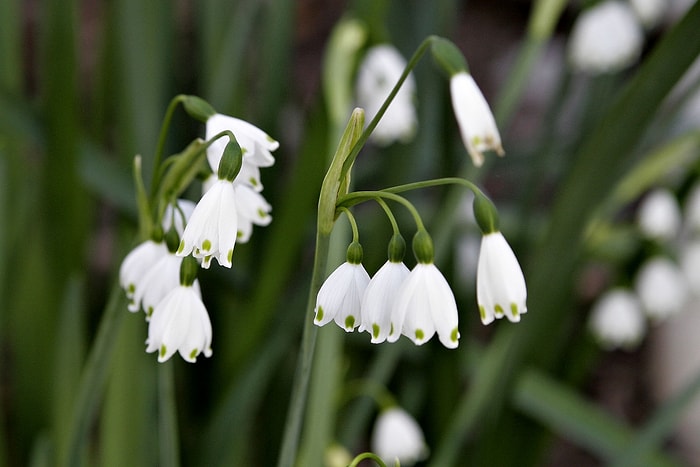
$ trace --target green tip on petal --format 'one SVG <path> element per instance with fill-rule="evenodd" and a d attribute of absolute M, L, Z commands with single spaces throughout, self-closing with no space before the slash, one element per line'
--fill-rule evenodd
<path fill-rule="evenodd" d="M 450 338 L 452 342 L 457 342 L 459 338 L 459 333 L 457 328 L 454 328 L 452 332 L 451 333 Z"/>
<path fill-rule="evenodd" d="M 350 315 L 346 317 L 345 321 L 345 325 L 346 329 L 353 329 L 354 327 L 355 321 L 355 317 L 351 315 Z"/>
<path fill-rule="evenodd" d="M 317 309 L 316 315 L 316 319 L 315 320 L 319 322 L 322 321 L 324 314 L 323 308 L 320 305 Z"/>
<path fill-rule="evenodd" d="M 240 230 L 238 230 L 236 234 L 238 239 L 243 237 L 243 232 Z"/>
<path fill-rule="evenodd" d="M 517 304 L 513 303 L 511 303 L 510 307 L 511 313 L 513 317 L 517 317 L 519 315 L 518 311 L 518 307 Z"/>
<path fill-rule="evenodd" d="M 135 293 L 135 284 L 131 283 L 132 284 L 128 284 L 127 289 L 128 293 L 133 294 Z"/>
<path fill-rule="evenodd" d="M 486 320 L 486 311 L 484 307 L 482 306 L 478 306 L 480 315 L 482 321 Z"/>
<path fill-rule="evenodd" d="M 196 348 L 192 350 L 189 355 L 190 359 L 191 359 L 195 360 L 197 355 L 198 355 L 198 349 Z"/>
<path fill-rule="evenodd" d="M 227 254 L 227 260 L 230 264 L 232 261 L 233 249 L 230 249 Z"/>
<path fill-rule="evenodd" d="M 205 240 L 204 240 L 201 246 L 201 250 L 204 251 L 209 251 L 211 248 L 211 241 L 207 239 Z"/>
<path fill-rule="evenodd" d="M 257 212 L 258 216 L 262 219 L 264 219 L 267 215 L 267 213 L 262 209 L 258 209 Z"/>
<path fill-rule="evenodd" d="M 421 340 L 423 340 L 425 335 L 424 336 L 424 332 L 420 329 L 416 329 L 415 334 L 416 339 Z"/>
<path fill-rule="evenodd" d="M 500 305 L 496 305 L 494 308 L 495 313 L 497 316 L 501 316 L 504 314 L 504 310 L 503 309 Z"/>
<path fill-rule="evenodd" d="M 380 327 L 376 323 L 372 325 L 372 335 L 374 339 L 378 338 L 380 331 Z"/>
<path fill-rule="evenodd" d="M 151 306 L 150 305 L 146 311 L 146 313 L 147 317 L 151 317 L 154 311 L 154 308 Z"/>
<path fill-rule="evenodd" d="M 160 351 L 159 352 L 159 356 L 162 358 L 166 355 L 167 351 L 167 349 L 165 345 L 161 345 Z"/>
<path fill-rule="evenodd" d="M 254 177 L 250 177 L 249 182 L 253 187 L 257 187 L 258 186 L 258 182 Z"/>
<path fill-rule="evenodd" d="M 177 252 L 178 254 L 183 252 L 185 245 L 184 240 L 181 240 L 181 241 L 177 250 Z"/>

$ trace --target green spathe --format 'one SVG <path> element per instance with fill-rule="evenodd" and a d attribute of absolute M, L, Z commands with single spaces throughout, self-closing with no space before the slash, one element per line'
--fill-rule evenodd
<path fill-rule="evenodd" d="M 450 79 L 454 75 L 461 72 L 468 72 L 468 65 L 461 51 L 451 41 L 437 36 L 433 41 L 431 49 L 431 52 L 435 60 Z"/>
<path fill-rule="evenodd" d="M 210 117 L 216 114 L 216 110 L 206 101 L 199 97 L 191 95 L 182 96 L 182 104 L 186 112 L 192 117 L 202 122 L 206 122 Z"/>

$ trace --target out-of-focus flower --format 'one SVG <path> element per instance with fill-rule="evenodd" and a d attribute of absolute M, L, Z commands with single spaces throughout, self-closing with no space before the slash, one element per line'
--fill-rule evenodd
<path fill-rule="evenodd" d="M 389 465 L 398 460 L 402 466 L 412 465 L 427 457 L 428 451 L 422 430 L 414 418 L 403 409 L 396 407 L 392 407 L 381 412 L 376 421 L 371 441 L 372 451 L 385 461 Z"/>
<path fill-rule="evenodd" d="M 635 289 L 646 313 L 653 319 L 662 319 L 681 310 L 688 300 L 688 286 L 683 274 L 677 265 L 666 257 L 656 257 L 647 261 L 638 272 L 635 281 Z"/>
<path fill-rule="evenodd" d="M 499 155 L 504 155 L 499 132 L 492 113 L 486 100 L 471 75 L 466 71 L 462 71 L 450 76 L 450 87 L 452 104 L 463 142 L 472 159 L 475 166 L 482 166 L 484 159 L 483 151 L 493 150 Z"/>
<path fill-rule="evenodd" d="M 645 196 L 639 207 L 638 214 L 638 225 L 643 234 L 650 238 L 661 241 L 668 241 L 674 239 L 678 235 L 681 224 L 681 214 L 677 199 L 669 190 L 663 189 L 656 189 Z"/>
<path fill-rule="evenodd" d="M 569 43 L 569 56 L 572 66 L 579 71 L 595 74 L 617 72 L 629 66 L 637 60 L 641 52 L 643 41 L 643 31 L 631 7 L 626 3 L 615 0 L 609 0 L 598 4 L 581 13 L 574 24 Z"/>
<path fill-rule="evenodd" d="M 371 335 L 371 343 L 380 343 L 385 341 L 394 342 L 400 337 L 403 323 L 398 321 L 393 311 L 393 306 L 396 296 L 396 292 L 409 274 L 409 269 L 401 262 L 387 261 L 375 274 L 370 281 L 365 291 L 361 304 L 362 323 L 359 329 L 361 332 L 367 330 Z"/>
<path fill-rule="evenodd" d="M 367 121 L 371 120 L 376 115 L 402 74 L 406 66 L 406 61 L 396 48 L 387 44 L 382 44 L 370 48 L 365 55 L 359 67 L 356 85 L 356 90 L 358 105 L 366 110 Z M 370 139 L 381 145 L 388 145 L 396 141 L 407 142 L 413 138 L 417 125 L 417 120 L 414 100 L 415 90 L 415 82 L 412 74 L 409 74 L 381 119 L 372 133 Z"/>
<path fill-rule="evenodd" d="M 621 288 L 615 288 L 605 293 L 594 305 L 590 317 L 589 326 L 592 332 L 599 342 L 607 349 L 614 349 L 620 347 L 630 349 L 634 348 L 641 340 L 646 330 L 646 321 L 639 302 L 636 296 L 628 290 Z"/>
<path fill-rule="evenodd" d="M 668 6 L 668 0 L 630 0 L 633 9 L 637 16 L 645 27 L 652 28 L 660 22 Z"/>
<path fill-rule="evenodd" d="M 351 332 L 360 324 L 361 314 L 361 302 L 370 278 L 361 262 L 362 252 L 360 243 L 352 243 L 348 249 L 347 261 L 334 270 L 321 287 L 317 296 L 314 324 L 322 326 L 333 320 L 347 332 Z"/>
<path fill-rule="evenodd" d="M 198 290 L 196 279 L 192 285 L 180 285 L 174 289 L 156 306 L 149 323 L 148 335 L 146 352 L 158 352 L 158 362 L 165 362 L 177 351 L 187 362 L 195 362 L 198 355 L 203 352 L 206 357 L 211 356 L 212 329 L 209 317 Z"/>
<path fill-rule="evenodd" d="M 691 189 L 685 201 L 683 212 L 683 226 L 686 233 L 692 236 L 700 234 L 700 183 L 696 183 Z"/>
<path fill-rule="evenodd" d="M 150 319 L 155 307 L 169 292 L 180 284 L 180 267 L 183 259 L 171 253 L 169 253 L 159 258 L 154 264 L 150 266 L 134 296 L 132 301 L 128 307 L 129 311 L 136 312 L 142 307 L 146 313 L 147 319 Z"/>
<path fill-rule="evenodd" d="M 477 299 L 482 323 L 486 325 L 498 318 L 505 316 L 512 322 L 520 322 L 520 314 L 527 312 L 526 301 L 527 291 L 523 273 L 513 251 L 499 230 L 483 235 L 477 270 Z"/>
<path fill-rule="evenodd" d="M 392 312 L 392 320 L 403 322 L 402 333 L 408 337 L 417 345 L 421 345 L 431 339 L 437 331 L 440 342 L 447 348 L 457 348 L 460 335 L 458 329 L 458 312 L 453 292 L 443 275 L 433 263 L 423 263 L 419 262 L 411 271 L 396 293 L 395 308 Z"/>
<path fill-rule="evenodd" d="M 700 298 L 700 241 L 692 241 L 682 246 L 679 256 L 679 260 L 680 266 L 691 292 Z"/>
<path fill-rule="evenodd" d="M 167 248 L 163 242 L 156 242 L 152 240 L 147 240 L 136 247 L 126 256 L 121 265 L 119 274 L 120 282 L 120 286 L 125 290 L 127 297 L 130 301 L 129 309 L 133 308 L 133 299 L 140 287 L 143 279 L 152 265 L 168 253 Z M 139 306 L 137 303 L 132 311 L 137 311 Z"/>

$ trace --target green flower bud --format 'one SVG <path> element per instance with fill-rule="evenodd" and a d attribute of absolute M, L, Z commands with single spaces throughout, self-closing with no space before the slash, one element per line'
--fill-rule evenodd
<path fill-rule="evenodd" d="M 169 252 L 173 254 L 177 251 L 180 241 L 179 235 L 174 227 L 171 227 L 166 233 L 164 239 Z"/>
<path fill-rule="evenodd" d="M 434 250 L 432 240 L 427 231 L 420 229 L 415 235 L 412 243 L 414 255 L 419 263 L 426 264 L 432 264 L 434 260 Z"/>
<path fill-rule="evenodd" d="M 395 233 L 392 237 L 389 244 L 388 249 L 388 260 L 394 263 L 398 263 L 402 262 L 404 257 L 406 246 L 405 240 L 399 233 Z"/>
<path fill-rule="evenodd" d="M 476 221 L 483 234 L 487 234 L 499 231 L 499 222 L 497 209 L 493 203 L 484 195 L 480 193 L 475 193 L 475 196 L 473 204 L 473 209 Z"/>
<path fill-rule="evenodd" d="M 191 286 L 197 277 L 197 274 L 199 269 L 199 265 L 197 261 L 193 256 L 190 255 L 183 258 L 180 269 L 180 284 L 183 286 Z"/>
<path fill-rule="evenodd" d="M 431 51 L 433 57 L 437 63 L 447 75 L 448 78 L 460 72 L 468 71 L 468 65 L 461 51 L 450 41 L 446 39 L 438 37 L 432 42 Z"/>
<path fill-rule="evenodd" d="M 216 110 L 206 101 L 196 96 L 188 95 L 183 97 L 182 103 L 185 110 L 190 116 L 202 122 L 206 122 L 210 117 L 216 114 Z"/>
<path fill-rule="evenodd" d="M 347 262 L 351 264 L 361 264 L 363 257 L 363 249 L 360 243 L 353 241 L 348 247 L 346 257 Z"/>
<path fill-rule="evenodd" d="M 218 167 L 218 178 L 224 180 L 233 181 L 241 170 L 243 159 L 242 151 L 240 146 L 234 137 L 232 137 L 226 146 Z"/>

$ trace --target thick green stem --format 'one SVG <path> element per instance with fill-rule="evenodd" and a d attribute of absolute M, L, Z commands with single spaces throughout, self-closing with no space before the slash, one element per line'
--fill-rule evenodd
<path fill-rule="evenodd" d="M 305 318 L 300 352 L 298 360 L 296 373 L 291 392 L 291 398 L 284 430 L 280 454 L 278 462 L 278 467 L 293 467 L 297 455 L 299 442 L 310 377 L 316 339 L 317 329 L 313 322 L 312 316 L 316 301 L 316 297 L 325 278 L 330 242 L 330 235 L 324 235 L 317 233 L 314 265 Z"/>
<path fill-rule="evenodd" d="M 179 467 L 180 463 L 179 456 L 179 442 L 174 382 L 174 362 L 170 361 L 159 365 L 158 370 L 158 393 L 159 415 L 159 446 L 160 458 L 159 465 L 166 467 Z"/>

